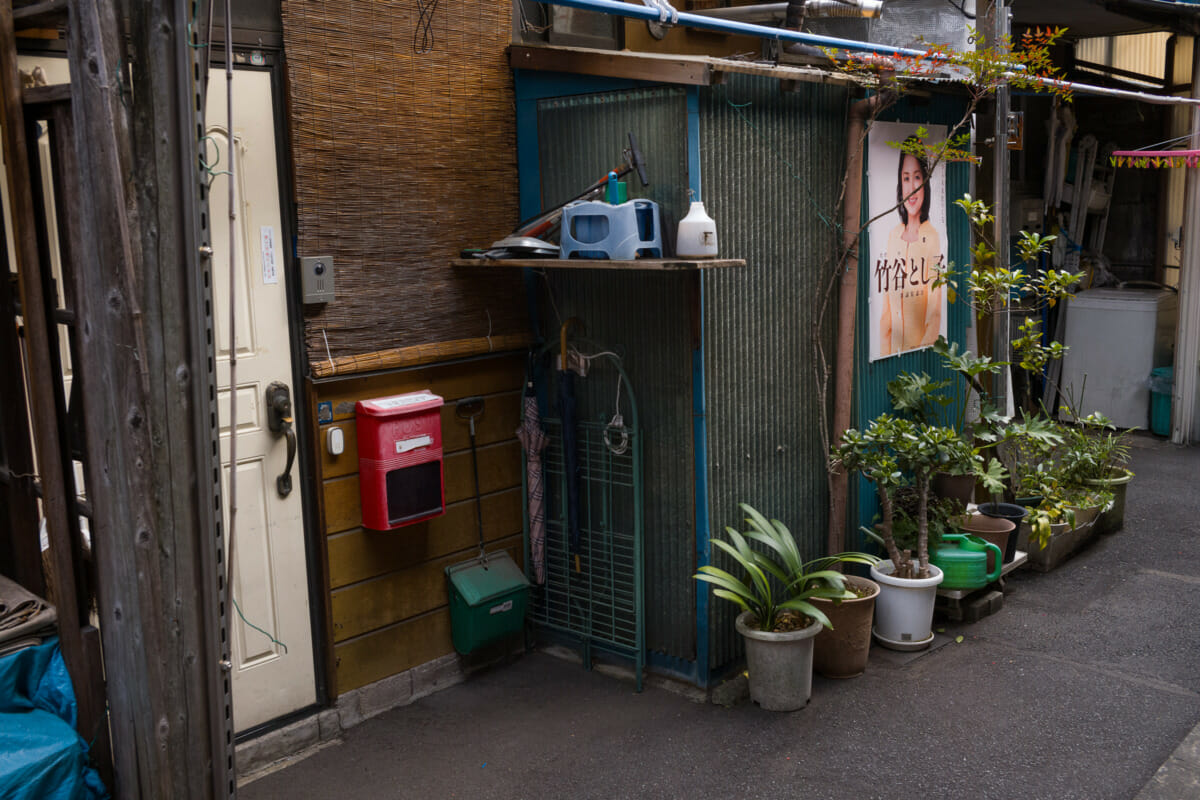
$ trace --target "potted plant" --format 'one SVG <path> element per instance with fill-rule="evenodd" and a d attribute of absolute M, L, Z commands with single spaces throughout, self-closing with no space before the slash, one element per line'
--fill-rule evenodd
<path fill-rule="evenodd" d="M 1095 525 L 1097 533 L 1110 533 L 1122 529 L 1127 488 L 1134 474 L 1127 466 L 1129 459 L 1129 443 L 1127 438 L 1135 429 L 1120 432 L 1108 417 L 1099 412 L 1094 412 L 1084 417 L 1076 419 L 1079 427 L 1072 429 L 1071 448 L 1064 454 L 1062 466 L 1069 480 L 1077 485 L 1108 491 L 1113 495 L 1111 506 L 1102 512 Z"/>
<path fill-rule="evenodd" d="M 869 657 L 875 602 L 881 587 L 869 578 L 853 575 L 843 575 L 843 583 L 846 593 L 841 598 L 831 598 L 815 595 L 809 599 L 825 615 L 829 624 L 819 631 L 814 641 L 813 670 L 827 678 L 848 678 L 863 674 Z M 812 579 L 804 576 L 819 575 L 825 570 L 839 568 L 847 564 L 856 564 L 870 567 L 879 563 L 880 559 L 872 554 L 851 551 L 816 559 L 804 565 L 798 572 L 799 586 L 803 587 Z"/>
<path fill-rule="evenodd" d="M 714 538 L 713 544 L 733 558 L 743 571 L 742 579 L 716 566 L 701 566 L 694 578 L 714 585 L 714 595 L 735 603 L 743 610 L 734 623 L 745 640 L 751 698 L 766 710 L 791 711 L 804 707 L 811 695 L 813 641 L 822 627 L 831 625 L 827 615 L 811 602 L 814 598 L 850 599 L 856 596 L 846 590 L 844 576 L 829 566 L 838 561 L 853 560 L 857 554 L 841 554 L 805 562 L 790 531 L 779 520 L 768 520 L 748 504 L 740 504 L 750 528 L 743 533 L 726 526 L 728 542 Z M 753 548 L 750 541 L 765 546 L 765 550 Z"/>
<path fill-rule="evenodd" d="M 881 541 L 889 558 L 870 568 L 872 578 L 882 586 L 877 602 L 874 636 L 884 646 L 901 650 L 921 649 L 933 641 L 932 620 L 936 588 L 942 580 L 942 572 L 929 561 L 931 481 L 935 473 L 942 471 L 972 474 L 990 486 L 999 480 L 998 463 L 985 471 L 981 455 L 953 428 L 882 414 L 864 430 L 848 429 L 831 453 L 831 467 L 861 472 L 876 487 L 881 509 L 878 533 L 866 531 Z M 896 496 L 904 486 L 912 486 L 916 495 L 915 559 L 910 548 L 901 548 L 896 539 Z"/>
<path fill-rule="evenodd" d="M 1023 477 L 1023 491 L 1036 493 L 1039 500 L 1031 509 L 1029 518 L 1022 531 L 1028 538 L 1027 549 L 1030 567 L 1038 571 L 1046 572 L 1055 568 L 1067 559 L 1094 535 L 1096 517 L 1111 502 L 1112 496 L 1106 489 L 1072 485 L 1064 476 L 1063 470 L 1057 461 L 1050 461 L 1039 465 L 1038 469 L 1028 471 Z"/>

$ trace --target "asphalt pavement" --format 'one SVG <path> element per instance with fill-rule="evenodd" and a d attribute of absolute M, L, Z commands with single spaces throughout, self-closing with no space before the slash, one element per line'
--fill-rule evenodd
<path fill-rule="evenodd" d="M 930 651 L 902 655 L 874 648 L 866 674 L 842 682 L 815 677 L 812 702 L 798 713 L 766 713 L 744 698 L 724 707 L 653 680 L 637 694 L 631 677 L 593 669 L 538 651 L 472 676 L 465 682 L 372 718 L 346 731 L 341 740 L 239 789 L 244 800 L 283 798 L 828 798 L 832 800 L 990 798 L 1188 800 L 1200 797 L 1200 565 L 1195 547 L 1200 546 L 1200 447 L 1179 448 L 1146 433 L 1136 437 L 1124 530 L 1101 537 L 1050 574 L 1020 570 L 1009 577 L 1003 610 L 972 624 L 936 623 L 941 630 Z"/>

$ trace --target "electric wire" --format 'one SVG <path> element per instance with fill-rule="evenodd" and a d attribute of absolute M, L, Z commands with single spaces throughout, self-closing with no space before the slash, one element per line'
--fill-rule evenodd
<path fill-rule="evenodd" d="M 1149 145 L 1140 147 L 1133 149 L 1136 151 L 1149 150 L 1153 150 L 1162 146 L 1182 142 L 1190 142 L 1192 138 L 1192 134 L 1189 133 L 1181 136 L 1172 138 L 1164 141 Z"/>
<path fill-rule="evenodd" d="M 233 135 L 233 105 L 232 0 L 226 0 L 224 37 L 226 64 L 226 121 L 229 146 L 228 193 L 229 285 L 228 289 L 229 307 L 229 385 L 237 388 L 237 346 L 236 342 L 237 298 L 237 235 L 236 181 L 238 177 L 236 147 Z M 234 588 L 236 545 L 237 487 L 237 454 L 238 428 L 237 390 L 229 391 L 229 432 L 228 521 L 226 531 L 225 549 L 227 570 L 226 587 L 228 595 L 242 621 L 251 628 L 266 635 L 270 640 L 287 650 L 286 645 L 246 618 L 237 602 Z M 209 185 L 218 173 L 202 161 L 210 177 Z M 201 138 L 201 144 L 211 136 Z"/>
<path fill-rule="evenodd" d="M 603 439 L 606 446 L 614 455 L 621 455 L 627 452 L 629 443 L 629 430 L 624 424 L 623 417 L 620 412 L 620 402 L 623 374 L 618 369 L 616 393 L 614 404 L 614 414 L 606 426 L 603 433 Z M 567 352 L 581 359 L 589 364 L 595 359 L 605 357 L 611 358 L 619 366 L 623 363 L 622 356 L 612 351 L 603 351 L 591 354 L 586 354 L 571 346 Z M 615 443 L 610 437 L 614 434 L 620 437 Z"/>
<path fill-rule="evenodd" d="M 228 209 L 229 269 L 229 355 L 228 360 L 230 385 L 233 389 L 229 394 L 230 433 L 229 450 L 229 514 L 226 543 L 227 568 L 226 585 L 231 599 L 234 594 L 234 582 L 237 499 L 237 395 L 236 296 L 236 212 L 234 178 L 236 166 L 236 152 L 232 145 L 233 115 L 232 0 L 225 0 L 224 12 L 225 18 L 224 43 L 225 47 L 227 96 L 226 101 L 226 121 L 230 145 L 229 152 Z"/>
<path fill-rule="evenodd" d="M 965 18 L 973 21 L 977 19 L 977 15 L 969 13 L 965 9 L 965 0 L 959 0 L 959 3 L 955 3 L 954 0 L 945 0 L 949 5 L 957 10 Z"/>
<path fill-rule="evenodd" d="M 233 604 L 238 615 L 245 624 L 252 629 L 261 633 L 269 639 L 273 643 L 278 645 L 283 648 L 284 654 L 287 654 L 288 650 L 287 645 L 277 639 L 271 634 L 248 620 L 240 608 L 232 592 L 229 593 Z"/>

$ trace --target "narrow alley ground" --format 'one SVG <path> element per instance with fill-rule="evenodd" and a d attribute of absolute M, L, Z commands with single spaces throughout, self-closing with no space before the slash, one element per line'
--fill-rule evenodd
<path fill-rule="evenodd" d="M 875 649 L 867 674 L 844 682 L 816 678 L 810 706 L 791 714 L 765 713 L 746 700 L 729 708 L 696 701 L 653 684 L 637 695 L 631 682 L 537 652 L 471 678 L 467 682 L 366 721 L 348 732 L 342 742 L 241 788 L 243 800 L 286 798 L 824 798 L 853 800 L 923 798 L 1134 799 L 1200 720 L 1200 558 L 1200 447 L 1180 448 L 1144 434 L 1136 439 L 1125 529 L 1100 539 L 1053 573 L 1016 572 L 1002 612 L 974 624 L 946 624 L 938 646 L 923 654 L 892 654 Z"/>

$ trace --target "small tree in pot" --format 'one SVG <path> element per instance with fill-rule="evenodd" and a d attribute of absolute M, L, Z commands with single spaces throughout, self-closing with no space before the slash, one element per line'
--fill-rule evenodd
<path fill-rule="evenodd" d="M 880 500 L 881 520 L 878 529 L 897 578 L 928 578 L 931 574 L 929 560 L 929 511 L 932 476 L 939 471 L 953 471 L 959 474 L 971 474 L 982 480 L 989 489 L 1000 485 L 1004 471 L 997 461 L 991 460 L 985 470 L 983 459 L 958 432 L 950 428 L 884 414 L 872 421 L 865 431 L 847 430 L 840 444 L 833 449 L 831 462 L 834 468 L 860 472 L 875 485 Z M 917 499 L 916 518 L 916 560 L 910 550 L 901 551 L 894 536 L 895 494 L 903 486 L 914 486 Z"/>
<path fill-rule="evenodd" d="M 832 450 L 832 468 L 859 471 L 876 486 L 881 508 L 881 521 L 877 528 L 890 560 L 872 568 L 872 579 L 882 586 L 877 602 L 875 636 L 883 645 L 897 649 L 915 649 L 929 645 L 933 638 L 932 620 L 936 588 L 944 576 L 929 560 L 931 478 L 940 471 L 974 475 L 990 488 L 1002 481 L 1003 469 L 994 458 L 985 470 L 983 459 L 955 429 L 883 414 L 872 421 L 865 431 L 846 430 L 841 443 Z M 896 494 L 905 486 L 913 486 L 916 496 L 916 557 L 907 549 L 901 550 L 896 539 Z"/>

